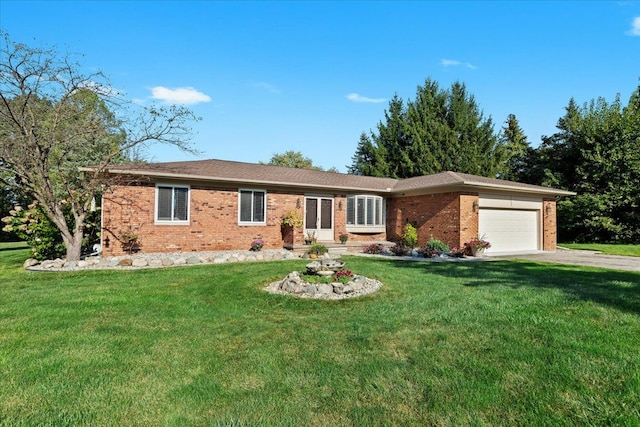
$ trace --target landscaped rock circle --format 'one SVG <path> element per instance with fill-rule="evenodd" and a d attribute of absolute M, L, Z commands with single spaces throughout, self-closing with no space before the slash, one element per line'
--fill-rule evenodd
<path fill-rule="evenodd" d="M 294 271 L 288 275 L 282 280 L 268 284 L 265 288 L 267 292 L 279 294 L 291 295 L 302 298 L 329 299 L 342 299 L 361 296 L 375 292 L 382 286 L 381 282 L 364 276 L 354 275 L 352 280 L 345 284 L 338 282 L 334 282 L 330 284 L 311 284 L 304 281 L 298 272 Z"/>

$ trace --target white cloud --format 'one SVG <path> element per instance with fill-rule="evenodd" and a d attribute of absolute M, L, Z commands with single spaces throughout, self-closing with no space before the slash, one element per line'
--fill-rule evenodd
<path fill-rule="evenodd" d="M 470 63 L 464 63 L 460 61 L 448 59 L 441 59 L 441 64 L 446 67 L 453 66 L 463 66 L 470 69 L 474 70 L 478 68 L 477 67 Z"/>
<path fill-rule="evenodd" d="M 254 85 L 256 88 L 263 89 L 273 94 L 279 94 L 282 92 L 277 87 L 271 84 L 264 82 L 256 82 Z"/>
<path fill-rule="evenodd" d="M 351 93 L 347 95 L 346 96 L 347 99 L 353 102 L 364 103 L 382 103 L 386 101 L 386 99 L 384 98 L 370 98 L 362 96 L 356 93 Z"/>
<path fill-rule="evenodd" d="M 633 18 L 631 29 L 627 32 L 628 35 L 635 36 L 640 36 L 640 16 Z"/>
<path fill-rule="evenodd" d="M 151 88 L 152 94 L 151 98 L 161 100 L 167 103 L 174 104 L 179 104 L 190 105 L 205 102 L 210 102 L 211 98 L 207 95 L 191 87 L 188 87 L 171 89 L 161 86 Z"/>

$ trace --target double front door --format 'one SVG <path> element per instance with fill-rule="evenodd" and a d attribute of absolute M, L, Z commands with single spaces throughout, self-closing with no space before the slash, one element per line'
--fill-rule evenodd
<path fill-rule="evenodd" d="M 334 241 L 333 218 L 333 198 L 327 197 L 306 196 L 305 199 L 305 236 L 310 235 L 315 235 L 315 238 L 320 241 Z"/>

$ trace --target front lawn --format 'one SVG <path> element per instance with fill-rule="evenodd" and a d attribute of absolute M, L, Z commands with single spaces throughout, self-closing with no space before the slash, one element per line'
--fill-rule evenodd
<path fill-rule="evenodd" d="M 636 256 L 640 258 L 640 245 L 607 244 L 587 243 L 563 243 L 558 246 L 576 250 L 585 250 L 598 251 L 608 255 Z"/>
<path fill-rule="evenodd" d="M 640 273 L 515 261 L 435 263 L 344 256 L 347 268 L 380 280 L 385 284 L 379 292 L 359 299 L 336 301 L 303 300 L 263 292 L 263 285 L 304 266 L 305 261 L 213 265 L 156 270 L 61 273 L 26 273 L 20 267 L 29 250 L 0 251 L 0 425 L 229 425 L 317 426 L 340 425 L 638 425 L 640 416 Z"/>

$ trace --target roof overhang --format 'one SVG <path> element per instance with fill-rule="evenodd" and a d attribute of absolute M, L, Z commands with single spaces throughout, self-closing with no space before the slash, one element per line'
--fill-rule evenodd
<path fill-rule="evenodd" d="M 327 184 L 315 184 L 300 182 L 295 183 L 262 179 L 258 180 L 254 179 L 237 179 L 226 177 L 207 176 L 150 171 L 148 170 L 134 170 L 113 168 L 109 168 L 105 173 L 114 175 L 151 178 L 157 180 L 188 182 L 214 183 L 222 185 L 226 184 L 243 185 L 258 187 L 289 189 L 302 189 L 316 191 L 328 191 L 326 190 L 345 192 L 371 193 L 380 195 L 389 194 L 393 191 L 391 187 L 383 188 L 371 188 L 351 186 L 343 186 Z M 88 167 L 81 167 L 79 171 L 88 172 L 94 172 L 95 169 Z"/>

